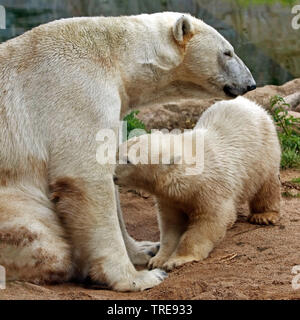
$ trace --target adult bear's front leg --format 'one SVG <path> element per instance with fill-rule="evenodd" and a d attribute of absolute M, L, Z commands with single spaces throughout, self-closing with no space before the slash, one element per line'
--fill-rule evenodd
<path fill-rule="evenodd" d="M 122 234 L 128 254 L 131 261 L 134 265 L 147 265 L 150 259 L 155 256 L 158 251 L 160 246 L 160 242 L 142 241 L 137 241 L 130 236 L 127 231 L 125 223 L 123 217 L 122 210 L 120 205 L 119 192 L 117 187 L 115 191 L 117 207 L 119 222 Z"/>
<path fill-rule="evenodd" d="M 74 254 L 76 265 L 79 271 L 89 275 L 95 281 L 99 283 L 104 283 L 116 290 L 121 291 L 138 291 L 153 287 L 163 281 L 166 276 L 165 272 L 158 269 L 151 271 L 136 271 L 128 256 L 119 224 L 117 213 L 117 209 L 113 182 L 111 174 L 90 182 L 87 178 L 67 177 L 57 177 L 51 187 L 52 199 L 56 203 L 56 207 L 67 230 L 72 243 L 74 247 Z"/>

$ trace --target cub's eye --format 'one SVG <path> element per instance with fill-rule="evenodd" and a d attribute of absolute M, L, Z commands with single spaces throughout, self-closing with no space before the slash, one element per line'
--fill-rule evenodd
<path fill-rule="evenodd" d="M 229 50 L 228 50 L 224 52 L 224 55 L 230 57 L 234 56 L 233 55 L 231 51 Z"/>

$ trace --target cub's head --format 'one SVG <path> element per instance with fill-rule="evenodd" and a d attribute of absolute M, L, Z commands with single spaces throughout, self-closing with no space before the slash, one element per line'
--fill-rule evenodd
<path fill-rule="evenodd" d="M 256 88 L 256 84 L 249 70 L 239 57 L 235 54 L 234 49 L 230 43 L 219 33 L 213 28 L 206 24 L 202 21 L 187 14 L 182 14 L 169 12 L 152 15 L 160 21 L 160 28 L 171 23 L 171 28 L 168 39 L 160 39 L 164 42 L 155 49 L 157 65 L 164 69 L 175 68 L 174 81 L 184 81 L 196 84 L 209 96 L 234 97 L 245 93 Z M 171 43 L 174 50 L 169 50 L 167 46 Z M 160 37 L 164 38 L 163 32 Z"/>
<path fill-rule="evenodd" d="M 189 194 L 191 189 L 189 185 L 192 178 L 186 173 L 189 166 L 185 164 L 186 155 L 182 156 L 182 148 L 177 148 L 185 142 L 185 150 L 189 141 L 183 139 L 183 134 L 176 135 L 157 133 L 145 135 L 131 139 L 127 142 L 120 146 L 117 158 L 120 162 L 116 167 L 114 179 L 115 183 L 120 186 L 124 186 L 144 190 L 156 195 L 177 198 L 182 198 L 186 190 Z M 188 135 L 192 138 L 192 134 Z"/>
<path fill-rule="evenodd" d="M 151 135 L 149 134 L 138 137 L 134 137 L 120 146 L 117 156 L 119 163 L 116 167 L 114 180 L 117 185 L 131 187 L 135 189 L 141 189 L 153 193 L 157 189 L 157 185 L 162 177 L 166 174 L 168 169 L 167 165 L 161 164 L 161 149 L 159 145 L 162 135 L 161 133 L 156 133 Z"/>

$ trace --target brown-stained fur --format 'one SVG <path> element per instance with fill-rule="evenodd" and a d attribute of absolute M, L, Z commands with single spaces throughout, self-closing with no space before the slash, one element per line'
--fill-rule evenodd
<path fill-rule="evenodd" d="M 248 219 L 250 223 L 259 224 L 265 225 L 274 224 L 279 220 L 280 216 L 280 207 L 281 191 L 280 189 L 281 185 L 279 177 L 275 175 L 274 177 L 270 178 L 270 180 L 265 183 L 260 190 L 254 197 L 250 202 L 250 211 L 251 213 Z"/>
<path fill-rule="evenodd" d="M 51 201 L 52 201 L 57 204 L 58 203 L 63 199 L 77 200 L 78 201 L 83 202 L 88 201 L 86 200 L 84 191 L 78 185 L 83 182 L 79 179 L 75 179 L 68 177 L 64 177 L 62 178 L 58 178 L 54 183 L 50 185 Z"/>
<path fill-rule="evenodd" d="M 107 284 L 108 282 L 108 280 L 103 271 L 103 268 L 101 267 L 104 261 L 104 259 L 103 258 L 99 258 L 97 259 L 92 261 L 92 266 L 90 269 L 89 274 L 92 280 L 95 280 L 99 283 L 103 284 Z"/>
<path fill-rule="evenodd" d="M 24 227 L 20 227 L 18 228 L 11 228 L 8 230 L 0 230 L 0 247 L 4 245 L 12 245 L 22 247 L 26 246 L 31 243 L 35 240 L 38 239 L 38 234 L 30 231 Z"/>
<path fill-rule="evenodd" d="M 44 266 L 39 265 L 38 268 L 34 267 L 34 268 L 25 265 L 21 269 L 15 264 L 4 265 L 6 272 L 6 276 L 8 280 L 22 279 L 22 281 L 29 281 L 29 282 L 41 285 L 46 284 L 50 284 L 59 283 L 69 280 L 69 275 L 68 270 L 54 270 L 56 271 L 51 270 L 51 265 L 42 265 Z"/>
<path fill-rule="evenodd" d="M 23 162 L 23 166 L 16 169 L 14 168 L 0 168 L 0 187 L 6 187 L 10 185 L 13 185 L 20 180 L 30 175 L 31 179 L 34 184 L 40 185 L 45 185 L 47 174 L 47 164 L 44 160 L 39 160 L 33 157 L 27 157 Z"/>
<path fill-rule="evenodd" d="M 83 179 L 74 179 L 70 177 L 60 177 L 55 182 L 50 185 L 50 198 L 55 205 L 56 212 L 58 213 L 62 223 L 67 232 L 67 235 L 72 244 L 76 243 L 80 247 L 84 247 L 87 245 L 86 241 L 87 231 L 82 227 L 87 225 L 92 227 L 96 224 L 95 217 L 91 214 L 90 207 L 90 203 L 85 192 L 84 193 L 85 183 Z M 82 266 L 83 261 L 86 261 L 87 257 L 80 256 L 78 261 L 75 261 L 79 270 Z M 84 250 L 80 250 L 81 253 Z"/>
<path fill-rule="evenodd" d="M 7 268 L 7 280 L 19 280 L 30 281 L 35 283 L 56 282 L 61 282 L 67 280 L 71 275 L 72 270 L 71 251 L 69 245 L 64 236 L 64 231 L 61 227 L 52 210 L 51 204 L 47 197 L 38 191 L 36 193 L 36 188 L 20 189 L 9 187 L 1 189 L 0 198 L 0 264 Z M 23 257 L 16 260 L 18 256 Z"/>
<path fill-rule="evenodd" d="M 190 33 L 186 35 L 185 35 L 183 39 L 183 43 L 179 45 L 182 47 L 184 54 L 186 51 L 186 49 L 189 42 L 193 37 L 194 35 L 194 33 Z"/>
<path fill-rule="evenodd" d="M 250 209 L 252 214 L 259 213 L 267 212 L 270 211 L 279 212 L 280 210 L 280 199 L 281 195 L 280 190 L 280 181 L 278 177 L 274 175 L 274 177 L 267 181 L 251 201 L 250 204 Z"/>
<path fill-rule="evenodd" d="M 35 261 L 35 266 L 38 266 L 45 263 L 46 264 L 52 264 L 58 262 L 58 258 L 54 255 L 50 255 L 47 250 L 46 250 L 43 248 L 38 248 L 33 252 L 32 257 L 36 262 Z"/>
<path fill-rule="evenodd" d="M 74 179 L 70 177 L 60 177 L 55 182 L 50 185 L 50 200 L 54 203 L 61 219 L 61 220 L 67 229 L 70 224 L 72 224 L 72 229 L 74 222 L 76 225 L 80 225 L 80 220 L 86 219 L 86 215 L 81 213 L 84 211 L 88 212 L 88 200 L 85 192 L 84 191 L 84 181 L 80 179 Z"/>
<path fill-rule="evenodd" d="M 7 279 L 10 280 L 21 279 L 24 281 L 28 281 L 39 284 L 58 282 L 62 282 L 67 280 L 70 278 L 72 265 L 71 259 L 71 255 L 66 252 L 65 256 L 58 257 L 40 242 L 41 238 L 38 234 L 31 232 L 24 227 L 20 227 L 17 229 L 10 229 L 9 232 L 1 231 L 0 234 L 0 249 L 4 249 L 9 245 L 15 246 L 19 249 L 29 247 L 33 245 L 30 249 L 31 251 L 31 256 L 29 260 L 26 256 L 26 262 L 19 261 L 18 263 L 14 263 L 2 257 L 0 251 L 1 264 L 5 267 L 7 274 Z M 35 248 L 36 245 L 41 245 L 41 247 Z"/>
<path fill-rule="evenodd" d="M 8 181 L 9 182 L 16 179 L 16 173 L 10 170 L 6 169 L 0 169 L 0 186 L 2 186 L 6 187 L 8 185 Z"/>
<path fill-rule="evenodd" d="M 178 49 L 180 50 L 180 54 L 181 54 L 183 58 L 186 52 L 186 49 L 189 42 L 193 37 L 194 35 L 194 33 L 191 33 L 187 35 L 184 35 L 183 40 L 182 42 L 178 42 L 174 37 L 173 33 L 171 31 L 170 33 L 170 37 L 174 42 L 177 47 L 178 44 Z"/>

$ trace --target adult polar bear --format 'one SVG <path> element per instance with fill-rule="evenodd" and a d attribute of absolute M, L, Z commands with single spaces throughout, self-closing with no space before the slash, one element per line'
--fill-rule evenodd
<path fill-rule="evenodd" d="M 64 281 L 75 275 L 89 276 L 95 281 L 105 283 L 115 290 L 142 290 L 157 285 L 166 275 L 160 270 L 136 271 L 133 264 L 146 262 L 151 257 L 146 253 L 154 244 L 135 242 L 127 233 L 120 213 L 118 221 L 114 184 L 112 178 L 114 166 L 100 166 L 96 160 L 96 133 L 102 128 L 117 128 L 120 117 L 133 105 L 148 102 L 159 88 L 165 88 L 176 80 L 198 84 L 211 95 L 223 95 L 223 89 L 227 94 L 236 95 L 254 88 L 255 83 L 248 69 L 234 53 L 232 46 L 212 28 L 195 18 L 177 13 L 157 13 L 159 14 L 112 18 L 76 18 L 57 21 L 39 27 L 0 46 L 0 138 L 0 264 L 6 268 L 8 278 L 39 282 Z"/>

